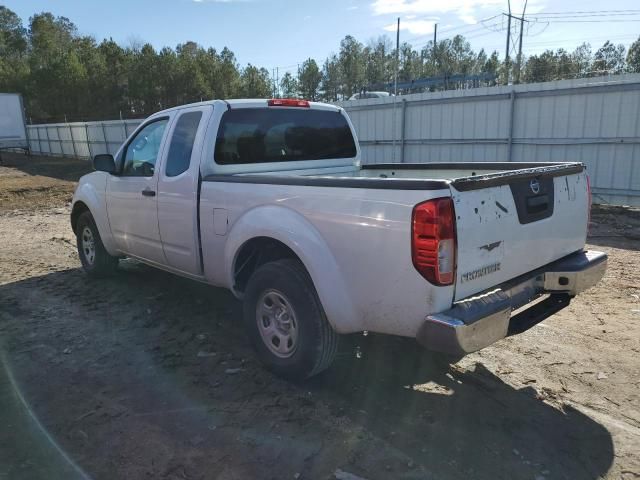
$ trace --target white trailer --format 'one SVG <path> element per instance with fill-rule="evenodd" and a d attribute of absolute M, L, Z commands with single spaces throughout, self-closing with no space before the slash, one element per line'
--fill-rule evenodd
<path fill-rule="evenodd" d="M 22 149 L 29 152 L 29 144 L 27 136 L 22 98 L 20 94 L 6 93 L 0 93 L 0 150 L 13 148 Z"/>

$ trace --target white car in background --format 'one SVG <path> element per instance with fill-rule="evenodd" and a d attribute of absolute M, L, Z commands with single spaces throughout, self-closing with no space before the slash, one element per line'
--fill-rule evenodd
<path fill-rule="evenodd" d="M 387 92 L 381 91 L 370 91 L 366 92 L 358 93 L 352 95 L 349 99 L 350 100 L 370 99 L 373 98 L 383 98 L 388 97 L 394 95 Z"/>

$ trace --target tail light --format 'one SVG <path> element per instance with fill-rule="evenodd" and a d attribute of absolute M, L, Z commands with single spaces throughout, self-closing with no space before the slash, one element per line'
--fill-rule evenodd
<path fill-rule="evenodd" d="M 430 200 L 419 204 L 414 207 L 412 215 L 412 242 L 411 247 L 413 264 L 417 271 L 427 280 L 433 284 L 443 286 L 453 284 L 455 278 L 456 254 L 455 215 L 452 199 L 447 197 Z"/>
<path fill-rule="evenodd" d="M 589 175 L 586 175 L 587 192 L 588 212 L 587 232 L 587 236 L 589 235 L 591 223 L 592 196 L 591 191 L 590 180 Z"/>
<path fill-rule="evenodd" d="M 309 101 L 305 100 L 295 99 L 269 99 L 268 102 L 268 106 L 294 107 L 302 107 L 309 108 L 310 106 Z"/>

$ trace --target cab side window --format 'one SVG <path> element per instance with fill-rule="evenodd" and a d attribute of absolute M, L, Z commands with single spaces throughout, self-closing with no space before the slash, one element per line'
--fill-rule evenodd
<path fill-rule="evenodd" d="M 190 165 L 191 157 L 194 143 L 197 131 L 202 115 L 202 111 L 194 111 L 182 114 L 178 120 L 172 136 L 167 159 L 166 169 L 165 173 L 167 177 L 175 177 L 187 171 Z"/>
<path fill-rule="evenodd" d="M 139 176 L 148 177 L 153 176 L 165 128 L 169 119 L 161 119 L 148 124 L 139 131 L 127 146 L 124 159 L 123 176 Z"/>

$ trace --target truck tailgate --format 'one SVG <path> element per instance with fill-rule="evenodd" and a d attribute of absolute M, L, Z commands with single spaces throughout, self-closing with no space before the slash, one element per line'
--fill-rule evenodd
<path fill-rule="evenodd" d="M 456 180 L 451 185 L 456 217 L 457 241 L 457 263 L 455 301 L 480 292 L 554 261 L 583 248 L 586 238 L 588 220 L 589 198 L 587 174 L 581 164 L 568 164 L 554 168 L 543 167 L 512 171 L 507 174 L 495 174 Z"/>

